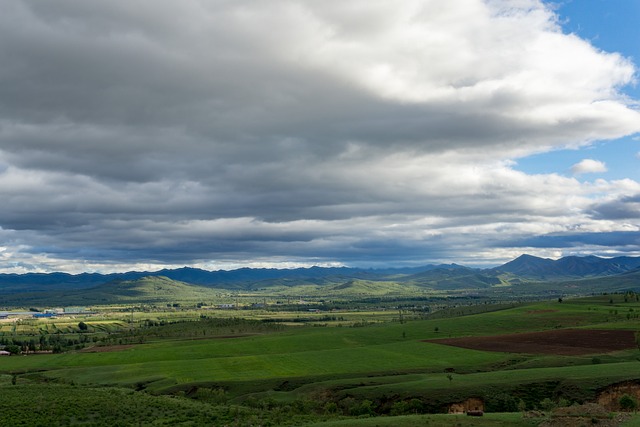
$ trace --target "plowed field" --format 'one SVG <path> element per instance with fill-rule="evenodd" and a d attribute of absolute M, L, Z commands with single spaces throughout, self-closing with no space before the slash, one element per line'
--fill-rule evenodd
<path fill-rule="evenodd" d="M 478 337 L 469 337 L 428 340 L 424 342 L 428 342 L 478 350 L 517 353 L 568 355 L 580 355 L 602 353 L 624 350 L 636 347 L 634 332 L 625 330 L 596 330 L 567 329 L 562 330 Z"/>

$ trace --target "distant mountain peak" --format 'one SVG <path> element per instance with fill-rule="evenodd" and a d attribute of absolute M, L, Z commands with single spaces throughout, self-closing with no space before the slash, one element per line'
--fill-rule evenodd
<path fill-rule="evenodd" d="M 546 258 L 541 258 L 527 254 L 523 254 L 517 258 L 493 270 L 510 273 L 525 277 L 540 279 L 591 277 L 606 276 L 617 274 L 621 274 L 634 269 L 640 267 L 640 258 L 625 257 L 611 258 L 602 258 L 594 255 L 582 256 L 569 256 L 554 260 Z"/>

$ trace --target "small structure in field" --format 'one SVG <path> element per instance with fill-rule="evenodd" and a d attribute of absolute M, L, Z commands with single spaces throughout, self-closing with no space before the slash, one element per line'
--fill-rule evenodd
<path fill-rule="evenodd" d="M 35 318 L 52 318 L 57 316 L 57 314 L 56 313 L 46 312 L 44 313 L 34 313 L 33 316 Z"/>

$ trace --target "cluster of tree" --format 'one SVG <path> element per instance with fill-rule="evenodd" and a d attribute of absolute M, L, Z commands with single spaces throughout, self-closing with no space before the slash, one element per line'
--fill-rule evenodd
<path fill-rule="evenodd" d="M 273 332 L 286 328 L 280 324 L 240 318 L 212 318 L 202 315 L 199 319 L 172 321 L 147 319 L 133 327 L 115 332 L 106 332 L 96 330 L 83 321 L 79 322 L 74 333 L 41 333 L 30 336 L 0 336 L 0 347 L 14 354 L 41 352 L 49 352 L 58 353 L 70 350 L 79 350 L 90 344 L 104 345 L 144 343 L 148 338 L 196 338 Z"/>
<path fill-rule="evenodd" d="M 635 301 L 635 302 L 639 302 L 640 300 L 640 293 L 632 292 L 634 291 L 629 291 L 624 294 L 624 302 Z"/>
<path fill-rule="evenodd" d="M 287 322 L 298 323 L 324 322 L 335 321 L 344 321 L 345 319 L 343 316 L 327 315 L 316 317 L 302 317 L 280 318 L 266 318 L 261 320 L 261 322 L 266 323 L 283 323 Z"/>
<path fill-rule="evenodd" d="M 49 352 L 58 353 L 74 349 L 78 349 L 82 348 L 88 344 L 94 342 L 98 339 L 87 335 L 74 335 L 74 336 L 58 334 L 42 334 L 37 337 L 0 337 L 0 346 L 3 346 L 5 350 L 13 354 L 17 354 L 39 352 Z"/>

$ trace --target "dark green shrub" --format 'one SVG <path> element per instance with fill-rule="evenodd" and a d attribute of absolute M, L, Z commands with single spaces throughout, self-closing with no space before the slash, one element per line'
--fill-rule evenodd
<path fill-rule="evenodd" d="M 636 399 L 632 396 L 625 394 L 620 398 L 619 403 L 621 409 L 623 410 L 630 411 L 638 409 L 638 403 Z"/>
<path fill-rule="evenodd" d="M 512 395 L 504 393 L 496 393 L 490 396 L 487 396 L 485 406 L 487 412 L 518 412 L 518 407 L 519 399 L 517 399 Z"/>
<path fill-rule="evenodd" d="M 396 401 L 392 406 L 390 413 L 393 416 L 403 415 L 407 413 L 408 409 L 407 408 L 408 404 L 404 401 Z"/>

